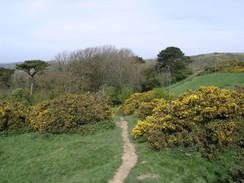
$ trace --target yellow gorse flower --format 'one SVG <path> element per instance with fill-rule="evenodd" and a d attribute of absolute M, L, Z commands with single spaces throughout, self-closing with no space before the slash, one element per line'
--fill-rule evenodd
<path fill-rule="evenodd" d="M 170 101 L 161 101 L 154 107 L 152 115 L 146 117 L 144 121 L 139 120 L 132 132 L 135 137 L 142 136 L 147 138 L 152 146 L 156 148 L 160 148 L 174 145 L 199 144 L 212 145 L 216 147 L 216 148 L 229 143 L 235 143 L 242 137 L 238 129 L 243 128 L 243 124 L 238 122 L 244 117 L 243 104 L 244 106 L 244 94 L 233 90 L 221 89 L 217 87 L 211 86 L 209 87 L 203 87 L 195 91 L 190 91 L 185 93 L 174 100 Z M 208 140 L 206 139 L 215 139 L 214 141 L 208 142 L 203 142 Z M 147 104 L 142 103 L 143 106 Z"/>

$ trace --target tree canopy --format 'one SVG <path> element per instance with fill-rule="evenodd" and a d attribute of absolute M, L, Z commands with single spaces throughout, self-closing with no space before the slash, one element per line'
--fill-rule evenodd
<path fill-rule="evenodd" d="M 48 63 L 44 61 L 38 60 L 31 60 L 27 61 L 23 62 L 25 63 L 18 64 L 16 65 L 16 69 L 21 70 L 22 70 L 27 73 L 27 74 L 33 78 L 38 72 L 43 71 L 47 66 L 48 68 Z"/>
<path fill-rule="evenodd" d="M 187 66 L 191 61 L 189 57 L 185 56 L 184 54 L 179 48 L 175 47 L 167 47 L 167 48 L 161 51 L 158 55 L 157 61 L 156 68 L 158 72 L 166 73 L 170 73 L 171 77 L 170 78 L 173 82 L 178 81 L 184 79 L 187 75 L 191 74 L 191 71 Z"/>
<path fill-rule="evenodd" d="M 32 95 L 33 91 L 34 80 L 34 76 L 38 73 L 42 71 L 47 68 L 49 64 L 47 62 L 39 60 L 31 60 L 27 61 L 23 62 L 25 63 L 18 64 L 16 65 L 16 69 L 21 70 L 27 73 L 31 78 L 30 95 Z"/>
<path fill-rule="evenodd" d="M 190 58 L 185 56 L 184 54 L 179 48 L 175 47 L 167 47 L 167 48 L 161 51 L 158 55 L 157 62 L 157 66 L 159 70 L 160 70 L 165 67 L 168 66 L 170 67 L 171 71 L 176 67 L 179 67 L 179 65 L 185 65 L 189 63 L 190 63 Z"/>

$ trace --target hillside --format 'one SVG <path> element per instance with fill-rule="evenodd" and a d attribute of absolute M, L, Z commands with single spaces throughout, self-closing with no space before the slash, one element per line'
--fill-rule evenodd
<path fill-rule="evenodd" d="M 0 63 L 0 67 L 8 68 L 12 69 L 15 68 L 16 64 L 19 64 L 21 62 L 17 62 L 15 63 Z"/>
<path fill-rule="evenodd" d="M 213 65 L 214 64 L 221 61 L 225 61 L 235 59 L 244 60 L 244 53 L 212 53 L 208 54 L 203 54 L 199 55 L 191 56 L 192 61 L 191 67 L 192 67 L 194 71 L 198 71 L 203 69 L 204 67 Z"/>
<path fill-rule="evenodd" d="M 199 76 L 193 76 L 186 79 L 169 87 L 169 90 L 174 93 L 176 94 L 180 94 L 188 90 L 189 89 L 193 90 L 199 87 L 204 86 L 218 86 L 222 88 L 233 88 L 237 85 L 244 85 L 244 74 L 243 72 L 241 73 L 216 73 Z"/>

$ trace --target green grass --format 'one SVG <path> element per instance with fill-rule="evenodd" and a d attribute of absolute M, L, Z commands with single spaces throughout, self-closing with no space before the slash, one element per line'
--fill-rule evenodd
<path fill-rule="evenodd" d="M 53 135 L 49 134 L 44 135 L 40 135 L 36 133 L 30 133 L 18 135 L 0 136 L 0 182 L 3 183 L 104 183 L 113 177 L 115 171 L 121 162 L 122 147 L 121 143 L 120 129 L 116 127 L 112 129 L 101 130 L 93 134 L 88 135 L 72 134 Z M 93 127 L 97 129 L 99 125 Z"/>
<path fill-rule="evenodd" d="M 232 89 L 236 86 L 234 85 L 244 85 L 244 74 L 243 72 L 241 73 L 215 73 L 199 76 L 194 76 L 173 85 L 168 88 L 170 92 L 172 92 L 178 95 L 188 90 L 189 89 L 194 90 L 202 86 L 217 86 L 223 88 L 228 88 Z"/>
<path fill-rule="evenodd" d="M 210 162 L 202 158 L 199 153 L 193 152 L 180 152 L 179 149 L 172 150 L 156 151 L 152 149 L 146 141 L 140 140 L 135 140 L 130 136 L 130 140 L 134 143 L 136 148 L 136 152 L 139 156 L 137 165 L 131 172 L 126 180 L 126 183 L 137 183 L 141 182 L 146 183 L 210 183 L 219 182 L 226 177 L 226 172 L 228 168 L 234 168 L 239 166 L 234 163 L 233 157 L 233 153 L 229 152 L 222 155 L 219 161 Z M 150 173 L 155 174 L 160 174 L 160 179 L 146 179 L 142 181 L 137 180 L 137 176 Z M 130 132 L 136 123 L 136 119 L 130 116 L 125 119 L 129 122 L 129 126 Z"/>

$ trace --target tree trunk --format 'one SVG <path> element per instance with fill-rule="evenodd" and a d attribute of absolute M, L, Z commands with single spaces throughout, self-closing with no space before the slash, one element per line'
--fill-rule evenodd
<path fill-rule="evenodd" d="M 30 96 L 32 96 L 33 92 L 34 80 L 32 77 L 31 81 L 30 92 Z"/>

